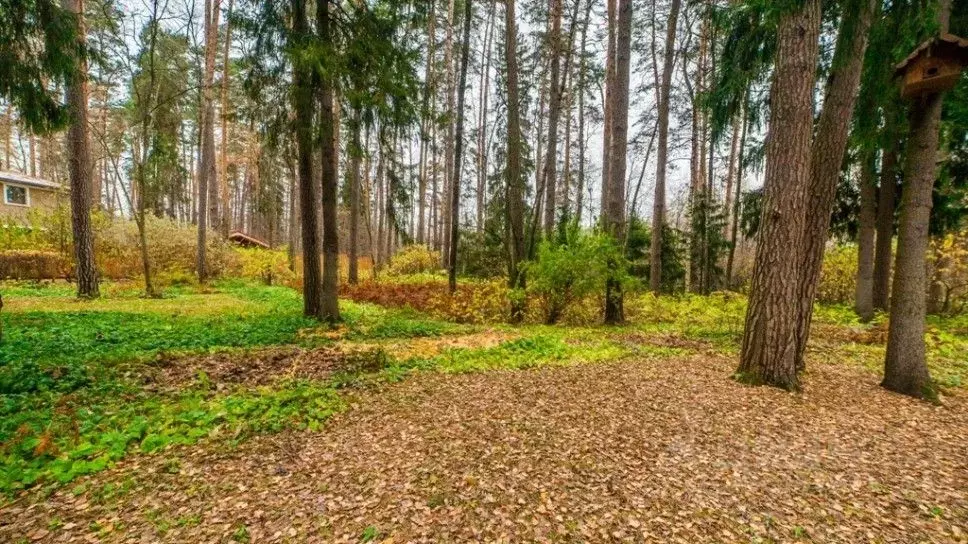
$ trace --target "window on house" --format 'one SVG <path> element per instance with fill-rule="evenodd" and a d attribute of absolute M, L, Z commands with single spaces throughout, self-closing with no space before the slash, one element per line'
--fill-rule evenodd
<path fill-rule="evenodd" d="M 6 204 L 28 206 L 28 194 L 27 189 L 28 188 L 10 185 L 5 185 L 4 194 L 4 200 Z"/>

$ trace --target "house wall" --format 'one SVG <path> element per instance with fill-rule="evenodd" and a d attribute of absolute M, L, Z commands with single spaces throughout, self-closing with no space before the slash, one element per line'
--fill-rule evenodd
<path fill-rule="evenodd" d="M 0 222 L 7 220 L 11 220 L 19 222 L 27 222 L 28 216 L 31 213 L 50 211 L 56 208 L 60 201 L 61 195 L 52 190 L 33 187 L 29 187 L 29 206 L 19 206 L 6 204 L 2 192 L 0 192 Z M 4 190 L 3 187 L 4 184 L 0 183 L 0 190 Z"/>

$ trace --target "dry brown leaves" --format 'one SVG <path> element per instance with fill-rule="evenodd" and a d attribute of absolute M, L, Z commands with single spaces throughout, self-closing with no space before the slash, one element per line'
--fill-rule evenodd
<path fill-rule="evenodd" d="M 366 392 L 321 433 L 287 433 L 255 439 L 230 452 L 207 446 L 181 450 L 173 470 L 173 454 L 133 458 L 87 481 L 88 490 L 133 479 L 133 489 L 121 498 L 99 503 L 96 493 L 59 491 L 43 502 L 21 502 L 0 510 L 0 541 L 79 542 L 230 542 L 243 525 L 252 542 L 360 542 L 364 535 L 391 542 L 798 542 L 966 542 L 968 529 L 968 407 L 960 396 L 937 407 L 891 394 L 878 387 L 876 375 L 854 367 L 813 364 L 805 379 L 807 394 L 795 395 L 768 388 L 748 388 L 728 379 L 735 362 L 705 355 L 524 371 L 458 375 L 424 374 L 378 392 Z"/>
<path fill-rule="evenodd" d="M 145 368 L 148 389 L 166 390 L 178 388 L 196 380 L 203 374 L 214 386 L 241 384 L 252 386 L 267 385 L 282 379 L 304 379 L 323 380 L 339 369 L 346 358 L 347 350 L 336 348 L 303 349 L 295 347 L 275 347 L 252 350 L 223 352 L 203 355 L 162 359 Z"/>
<path fill-rule="evenodd" d="M 412 338 L 387 342 L 345 342 L 340 344 L 344 349 L 367 350 L 383 349 L 397 360 L 404 361 L 415 357 L 430 358 L 438 355 L 442 352 L 451 349 L 483 349 L 495 347 L 505 342 L 519 338 L 521 334 L 505 330 L 489 329 L 478 333 L 435 337 Z"/>

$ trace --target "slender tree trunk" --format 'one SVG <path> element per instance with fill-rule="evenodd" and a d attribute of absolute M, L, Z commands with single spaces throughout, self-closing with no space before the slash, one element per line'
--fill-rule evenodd
<path fill-rule="evenodd" d="M 350 184 L 349 191 L 350 218 L 349 223 L 348 282 L 355 285 L 358 281 L 358 262 L 359 254 L 358 247 L 360 207 L 360 178 L 361 156 L 363 151 L 360 139 L 361 121 L 360 113 L 356 112 L 353 121 L 351 136 L 352 140 L 350 146 L 350 170 L 348 178 Z"/>
<path fill-rule="evenodd" d="M 745 151 L 747 134 L 750 122 L 747 117 L 745 103 L 746 99 L 744 95 L 744 106 L 741 111 L 740 115 L 743 123 L 739 146 L 735 188 L 735 192 L 732 203 L 731 223 L 730 232 L 730 243 L 726 271 L 726 277 L 727 285 L 733 286 L 733 274 L 735 253 L 736 247 L 739 242 L 739 234 L 738 230 L 742 189 L 743 184 Z"/>
<path fill-rule="evenodd" d="M 520 119 L 520 92 L 518 80 L 517 35 L 515 15 L 515 0 L 506 0 L 505 21 L 505 59 L 507 70 L 507 164 L 506 168 L 507 234 L 509 261 L 509 287 L 513 290 L 523 291 L 525 287 L 525 276 L 520 266 L 525 256 L 524 207 L 524 182 L 522 168 L 522 139 Z M 524 316 L 525 309 L 523 296 L 512 297 L 511 308 L 511 322 L 520 322 Z"/>
<path fill-rule="evenodd" d="M 828 236 L 831 217 L 835 203 L 836 190 L 848 141 L 850 124 L 843 121 L 852 118 L 861 76 L 869 31 L 874 11 L 874 1 L 867 0 L 855 11 L 844 15 L 834 55 L 832 71 L 827 82 L 824 102 L 811 150 L 810 175 L 806 206 L 806 227 L 803 233 L 803 249 L 798 294 L 800 303 L 797 336 L 797 371 L 805 369 L 804 357 L 813 313 L 813 304 L 822 268 L 824 249 Z"/>
<path fill-rule="evenodd" d="M 736 161 L 738 153 L 742 119 L 739 113 L 733 119 L 730 146 L 730 150 L 727 167 L 726 182 L 724 190 L 724 203 L 723 208 L 726 215 L 726 220 L 723 226 L 723 235 L 728 237 L 728 232 L 731 216 L 733 193 L 733 187 L 736 171 Z"/>
<path fill-rule="evenodd" d="M 453 182 L 452 175 L 454 167 L 455 109 L 454 101 L 455 93 L 456 66 L 454 60 L 454 42 L 455 0 L 449 0 L 449 4 L 445 46 L 444 62 L 447 77 L 446 84 L 446 133 L 447 141 L 444 152 L 444 164 L 443 191 L 440 197 L 441 238 L 442 242 L 441 262 L 449 262 L 450 241 L 451 233 L 450 226 L 453 220 L 450 213 L 449 198 Z"/>
<path fill-rule="evenodd" d="M 611 177 L 610 170 L 612 162 L 611 157 L 612 146 L 611 141 L 613 130 L 612 126 L 614 117 L 613 108 L 614 99 L 612 95 L 615 87 L 616 68 L 615 64 L 616 32 L 616 0 L 606 0 L 607 30 L 605 88 L 605 93 L 603 109 L 604 116 L 603 137 L 602 183 L 601 208 L 601 215 L 603 219 L 609 198 L 608 194 Z"/>
<path fill-rule="evenodd" d="M 99 288 L 94 253 L 94 238 L 91 224 L 92 186 L 92 174 L 88 128 L 88 80 L 86 60 L 82 57 L 77 62 L 76 69 L 67 87 L 67 100 L 72 120 L 68 135 L 69 147 L 69 169 L 71 189 L 70 197 L 76 274 L 78 285 L 77 296 L 84 298 L 99 298 Z M 79 46 L 83 46 L 86 40 L 86 28 L 84 18 L 84 0 L 64 0 L 64 7 L 76 15 L 77 21 L 77 40 Z"/>
<path fill-rule="evenodd" d="M 666 41 L 664 54 L 662 80 L 660 90 L 660 101 L 658 105 L 658 134 L 657 165 L 652 223 L 652 232 L 650 250 L 650 290 L 657 295 L 661 292 L 662 248 L 662 235 L 665 224 L 666 176 L 668 156 L 669 106 L 672 74 L 674 67 L 677 24 L 681 0 L 672 0 L 667 26 Z"/>
<path fill-rule="evenodd" d="M 420 178 L 418 182 L 418 197 L 417 244 L 429 244 L 429 237 L 427 233 L 427 178 L 428 174 L 427 157 L 434 142 L 428 138 L 432 123 L 436 122 L 433 118 L 435 80 L 434 63 L 436 40 L 435 26 L 436 18 L 435 10 L 436 0 L 430 0 L 429 4 L 428 25 L 428 51 L 425 72 L 425 79 L 422 99 L 423 103 L 421 116 Z"/>
<path fill-rule="evenodd" d="M 212 198 L 217 176 L 215 160 L 213 85 L 219 14 L 220 0 L 206 0 L 205 17 L 205 60 L 201 98 L 202 130 L 202 145 L 198 176 L 199 180 L 197 262 L 196 266 L 199 281 L 204 283 L 208 278 L 207 247 L 207 235 L 208 219 L 213 222 L 213 227 L 218 228 L 217 201 Z"/>
<path fill-rule="evenodd" d="M 319 138 L 322 155 L 322 178 L 323 254 L 323 270 L 321 300 L 322 306 L 321 318 L 331 323 L 340 321 L 338 301 L 338 280 L 339 266 L 337 193 L 338 189 L 338 158 L 337 151 L 338 125 L 335 119 L 333 84 L 328 74 L 321 78 L 320 91 L 320 117 Z M 323 44 L 328 44 L 332 41 L 330 25 L 330 0 L 319 1 L 317 8 L 317 31 Z"/>
<path fill-rule="evenodd" d="M 550 74 L 548 138 L 543 172 L 545 195 L 543 227 L 546 238 L 551 238 L 553 234 L 556 210 L 557 170 L 557 146 L 562 97 L 561 86 L 561 26 L 563 9 L 562 4 L 563 0 L 551 0 L 551 6 L 550 19 L 551 27 L 547 38 L 550 57 Z"/>
<path fill-rule="evenodd" d="M 287 156 L 286 162 L 289 164 L 289 201 L 288 224 L 288 244 L 287 253 L 289 269 L 295 273 L 295 260 L 297 241 L 298 220 L 297 209 L 296 178 L 296 173 L 291 161 Z"/>
<path fill-rule="evenodd" d="M 581 31 L 578 85 L 573 91 L 578 93 L 578 167 L 575 206 L 575 222 L 581 226 L 584 209 L 584 198 L 586 171 L 585 101 L 587 74 L 587 34 L 593 0 L 587 0 L 585 12 Z"/>
<path fill-rule="evenodd" d="M 625 193 L 629 99 L 631 40 L 631 30 L 633 11 L 632 0 L 619 0 L 618 8 L 616 46 L 615 81 L 611 143 L 611 157 L 612 163 L 609 169 L 610 180 L 605 218 L 606 231 L 615 239 L 619 248 L 624 245 L 625 227 Z M 617 281 L 610 279 L 606 282 L 604 321 L 608 324 L 619 324 L 624 322 L 624 311 L 622 285 Z M 616 267 L 620 264 L 611 262 L 610 267 Z"/>
<path fill-rule="evenodd" d="M 807 0 L 800 6 L 792 9 L 781 17 L 777 33 L 778 46 L 770 99 L 770 131 L 767 139 L 763 207 L 754 269 L 745 326 L 739 374 L 752 383 L 761 383 L 792 390 L 800 389 L 796 360 L 796 345 L 799 314 L 798 287 L 803 250 L 803 231 L 805 224 L 806 190 L 810 180 L 811 137 L 813 120 L 812 101 L 818 55 L 821 15 L 820 0 Z"/>
<path fill-rule="evenodd" d="M 482 53 L 480 88 L 480 98 L 481 108 L 478 123 L 477 164 L 477 180 L 476 201 L 477 207 L 476 212 L 477 218 L 476 227 L 478 233 L 483 233 L 485 218 L 487 178 L 488 134 L 487 120 L 490 80 L 491 52 L 494 32 L 496 8 L 496 0 L 491 0 L 484 38 L 484 45 Z"/>
<path fill-rule="evenodd" d="M 472 0 L 465 0 L 463 34 L 460 64 L 459 81 L 457 89 L 456 133 L 455 135 L 454 168 L 451 180 L 450 209 L 451 222 L 450 227 L 448 262 L 448 285 L 450 293 L 456 293 L 457 259 L 459 236 L 459 212 L 462 162 L 464 143 L 464 109 L 467 78 L 467 71 L 469 60 L 472 11 Z"/>
<path fill-rule="evenodd" d="M 226 18 L 225 31 L 226 32 L 222 63 L 221 102 L 221 137 L 219 168 L 219 192 L 221 203 L 221 210 L 220 229 L 223 236 L 227 237 L 231 228 L 231 216 L 230 197 L 227 173 L 228 126 L 229 108 L 230 55 L 232 26 L 231 22 L 234 0 L 229 0 Z"/>
<path fill-rule="evenodd" d="M 299 199 L 302 228 L 304 314 L 319 319 L 323 318 L 319 236 L 317 205 L 318 199 L 316 179 L 314 174 L 313 131 L 312 122 L 315 116 L 315 103 L 312 86 L 312 76 L 307 67 L 299 63 L 294 63 L 292 97 L 295 116 L 295 136 L 297 145 L 300 194 Z M 290 45 L 290 49 L 298 54 L 298 49 L 307 46 L 311 40 L 306 11 L 306 0 L 292 0 L 292 32 L 295 43 Z M 199 213 L 200 220 L 205 213 Z"/>
<path fill-rule="evenodd" d="M 895 211 L 895 202 L 897 186 L 897 153 L 893 143 L 889 148 L 883 149 L 881 162 L 880 185 L 877 207 L 876 226 L 875 258 L 873 276 L 873 305 L 876 310 L 887 311 L 890 306 L 891 278 L 891 270 L 893 257 L 892 246 L 894 233 Z"/>
<path fill-rule="evenodd" d="M 863 322 L 871 321 L 874 311 L 873 302 L 873 281 L 874 247 L 876 215 L 876 197 L 875 174 L 872 154 L 868 154 L 863 157 L 860 167 L 860 204 L 858 242 L 858 265 L 855 294 L 855 311 Z"/>

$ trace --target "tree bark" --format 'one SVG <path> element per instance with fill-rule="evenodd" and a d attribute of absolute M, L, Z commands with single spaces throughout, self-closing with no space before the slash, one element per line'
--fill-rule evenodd
<path fill-rule="evenodd" d="M 487 149 L 488 141 L 487 118 L 489 97 L 491 53 L 495 23 L 496 1 L 491 0 L 482 53 L 482 62 L 480 88 L 480 99 L 481 107 L 478 125 L 477 166 L 478 170 L 477 174 L 476 209 L 477 220 L 476 225 L 478 234 L 484 231 L 486 204 L 488 157 Z"/>
<path fill-rule="evenodd" d="M 891 276 L 892 257 L 895 214 L 895 202 L 897 186 L 897 152 L 892 143 L 890 148 L 885 148 L 882 153 L 880 180 L 877 208 L 875 257 L 873 275 L 873 303 L 875 310 L 887 311 L 890 306 Z"/>
<path fill-rule="evenodd" d="M 734 196 L 732 201 L 730 235 L 729 239 L 730 243 L 727 261 L 726 272 L 726 278 L 727 286 L 732 286 L 735 251 L 739 241 L 739 232 L 738 232 L 741 198 L 743 185 L 745 152 L 747 134 L 750 122 L 747 117 L 746 108 L 746 99 L 744 95 L 744 104 L 740 114 L 743 123 L 737 157 L 737 164 Z"/>
<path fill-rule="evenodd" d="M 316 205 L 318 198 L 314 169 L 312 122 L 315 116 L 315 102 L 313 97 L 312 76 L 308 66 L 300 62 L 293 62 L 293 109 L 295 113 L 295 133 L 298 157 L 299 185 L 299 199 L 302 228 L 304 314 L 310 317 L 323 318 L 318 215 Z M 292 40 L 296 42 L 289 47 L 298 55 L 298 50 L 306 46 L 310 39 L 306 10 L 306 0 L 292 0 Z M 203 214 L 199 213 L 200 223 Z"/>
<path fill-rule="evenodd" d="M 629 102 L 631 39 L 631 30 L 633 11 L 632 0 L 619 0 L 618 9 L 615 60 L 615 87 L 613 95 L 611 149 L 610 156 L 612 163 L 609 169 L 610 180 L 608 193 L 607 206 L 604 214 L 606 232 L 613 237 L 619 247 L 623 247 L 625 232 L 625 191 Z M 611 278 L 606 283 L 604 321 L 608 324 L 619 324 L 624 322 L 624 299 L 621 283 Z M 620 263 L 610 262 L 610 267 L 617 268 Z"/>
<path fill-rule="evenodd" d="M 803 231 L 805 224 L 806 191 L 810 177 L 811 140 L 813 119 L 812 100 L 818 56 L 821 15 L 820 0 L 807 0 L 800 6 L 792 9 L 781 17 L 777 32 L 778 45 L 770 101 L 769 132 L 766 145 L 766 167 L 761 221 L 738 374 L 751 383 L 771 385 L 790 390 L 800 388 L 796 362 L 797 327 L 799 318 L 798 287 L 803 251 Z"/>
<path fill-rule="evenodd" d="M 928 228 L 932 203 L 932 192 L 935 179 L 943 94 L 934 94 L 915 101 L 909 111 L 910 134 L 907 146 L 895 268 L 883 386 L 892 391 L 920 398 L 929 395 L 930 377 L 926 363 L 925 330 L 926 298 L 926 273 L 925 264 L 929 239 Z"/>
<path fill-rule="evenodd" d="M 667 24 L 666 41 L 664 54 L 662 80 L 660 90 L 660 101 L 658 105 L 658 135 L 657 164 L 652 223 L 652 233 L 650 249 L 650 290 L 657 295 L 661 292 L 662 248 L 662 234 L 665 224 L 666 176 L 668 157 L 669 108 L 671 81 L 675 58 L 675 40 L 681 0 L 672 0 L 670 12 Z"/>
<path fill-rule="evenodd" d="M 450 213 L 449 197 L 453 180 L 451 176 L 454 168 L 454 163 L 455 113 L 455 92 L 456 66 L 454 60 L 454 44 L 455 0 L 449 0 L 447 27 L 445 42 L 445 48 L 444 61 L 446 73 L 446 135 L 447 141 L 444 152 L 444 164 L 443 190 L 440 200 L 441 237 L 442 243 L 441 262 L 449 262 L 449 253 L 451 232 L 450 226 L 453 219 Z"/>
<path fill-rule="evenodd" d="M 451 220 L 448 253 L 448 285 L 450 294 L 456 293 L 457 259 L 459 236 L 459 213 L 462 161 L 464 145 L 464 109 L 467 78 L 467 71 L 469 60 L 472 11 L 472 0 L 465 0 L 463 33 L 459 79 L 457 91 L 456 131 L 454 145 L 454 168 L 451 180 L 450 209 L 450 216 Z"/>
<path fill-rule="evenodd" d="M 925 264 L 930 237 L 929 228 L 933 188 L 937 174 L 937 162 L 943 99 L 946 93 L 942 92 L 915 98 L 908 111 L 909 136 L 907 145 L 896 258 L 883 386 L 889 390 L 918 398 L 933 397 L 934 391 L 926 360 L 925 327 L 927 281 Z M 938 15 L 940 31 L 946 34 L 949 25 L 951 0 L 940 0 Z"/>
<path fill-rule="evenodd" d="M 613 93 L 615 85 L 616 69 L 615 49 L 616 45 L 616 0 L 606 0 L 607 28 L 605 88 L 605 93 L 603 109 L 604 121 L 603 134 L 602 184 L 601 207 L 601 217 L 603 220 L 607 206 L 610 181 L 611 155 L 612 147 L 611 140 L 613 132 Z"/>
<path fill-rule="evenodd" d="M 225 41 L 223 52 L 221 92 L 221 139 L 218 184 L 221 204 L 221 210 L 220 229 L 223 236 L 227 237 L 231 228 L 231 216 L 230 197 L 227 173 L 228 123 L 230 67 L 231 32 L 232 28 L 231 22 L 234 0 L 229 0 L 226 18 Z"/>
<path fill-rule="evenodd" d="M 338 126 L 335 120 L 334 103 L 334 89 L 330 74 L 326 74 L 320 80 L 320 117 L 319 136 L 322 158 L 321 195 L 323 226 L 323 271 L 321 297 L 321 319 L 333 324 L 340 320 L 338 301 L 339 246 L 338 237 L 338 204 L 337 200 L 338 182 L 337 148 Z M 317 32 L 322 43 L 328 45 L 332 41 L 330 25 L 330 0 L 321 0 L 317 6 Z"/>
<path fill-rule="evenodd" d="M 72 120 L 68 135 L 69 149 L 69 172 L 71 188 L 70 196 L 74 250 L 77 284 L 77 296 L 83 298 L 99 298 L 99 288 L 94 253 L 94 238 L 91 224 L 92 188 L 92 172 L 88 131 L 88 86 L 87 63 L 84 56 L 80 55 L 77 60 L 76 67 L 71 80 L 67 86 L 67 100 Z M 83 48 L 86 40 L 86 28 L 84 18 L 84 0 L 64 0 L 64 7 L 76 16 L 77 41 L 78 49 Z"/>
<path fill-rule="evenodd" d="M 862 159 L 860 177 L 860 204 L 858 242 L 858 266 L 856 283 L 854 308 L 856 313 L 863 322 L 869 322 L 873 317 L 874 310 L 873 301 L 873 280 L 875 225 L 876 221 L 876 192 L 873 156 L 866 156 Z"/>
<path fill-rule="evenodd" d="M 798 287 L 799 307 L 799 319 L 797 333 L 797 371 L 805 369 L 804 356 L 809 335 L 813 312 L 813 304 L 822 267 L 824 251 L 835 201 L 836 191 L 848 141 L 850 124 L 844 121 L 852 118 L 861 76 L 869 31 L 875 6 L 873 1 L 865 0 L 858 10 L 846 13 L 842 21 L 833 59 L 833 66 L 827 83 L 824 101 L 814 140 L 811 147 L 810 174 L 806 207 L 806 227 L 803 233 L 803 253 L 801 261 L 801 274 Z"/>
<path fill-rule="evenodd" d="M 361 124 L 361 117 L 359 112 L 355 112 L 351 131 L 350 158 L 350 169 L 348 179 L 350 185 L 349 190 L 349 197 L 350 217 L 349 221 L 348 280 L 350 284 L 358 284 L 358 264 L 359 254 L 358 245 L 360 209 L 360 178 L 361 158 L 363 151 L 360 138 Z"/>
<path fill-rule="evenodd" d="M 525 256 L 524 207 L 524 196 L 522 164 L 522 141 L 520 117 L 520 92 L 518 78 L 517 35 L 515 16 L 515 0 L 506 0 L 505 21 L 505 60 L 507 72 L 507 159 L 506 174 L 507 226 L 509 287 L 513 290 L 523 291 L 525 287 L 525 276 L 520 266 Z M 520 322 L 525 315 L 524 296 L 514 296 L 511 303 L 511 322 Z"/>
<path fill-rule="evenodd" d="M 208 280 L 207 247 L 207 236 L 208 220 L 212 221 L 213 227 L 218 228 L 217 201 L 213 196 L 217 174 L 215 159 L 213 86 L 220 0 L 206 0 L 205 9 L 205 63 L 204 67 L 200 109 L 202 113 L 202 126 L 201 157 L 198 175 L 198 210 L 197 273 L 199 281 L 203 283 Z"/>
<path fill-rule="evenodd" d="M 548 48 L 550 55 L 550 76 L 548 137 L 543 172 L 545 195 L 543 226 L 545 236 L 550 239 L 553 235 L 556 210 L 558 124 L 559 126 L 562 99 L 561 80 L 561 26 L 563 7 L 563 0 L 551 0 L 550 14 L 551 26 L 548 36 Z"/>
<path fill-rule="evenodd" d="M 430 124 L 436 122 L 433 118 L 435 78 L 433 67 L 436 43 L 435 23 L 436 19 L 435 8 L 436 0 L 431 0 L 429 4 L 428 25 L 428 51 L 425 72 L 421 126 L 420 167 L 420 177 L 418 181 L 418 197 L 417 244 L 424 244 L 429 243 L 429 237 L 427 233 L 427 178 L 428 174 L 427 157 L 434 142 L 427 137 L 431 128 Z"/>

